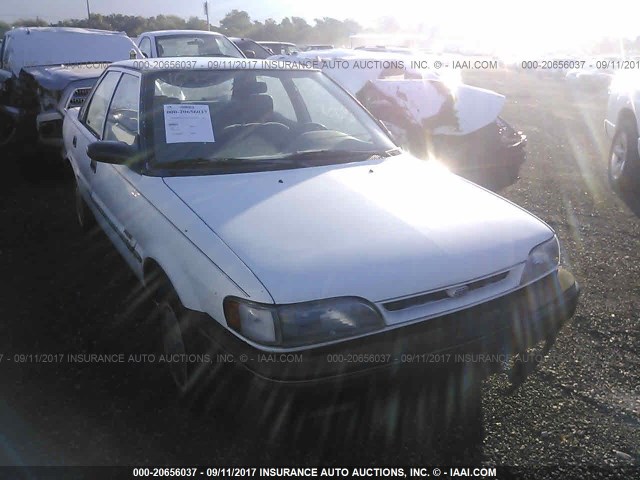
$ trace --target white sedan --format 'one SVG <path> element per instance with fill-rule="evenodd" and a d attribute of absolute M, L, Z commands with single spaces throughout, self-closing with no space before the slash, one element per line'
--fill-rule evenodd
<path fill-rule="evenodd" d="M 179 69 L 132 60 L 110 65 L 81 109 L 71 109 L 64 122 L 65 149 L 77 181 L 77 214 L 82 227 L 97 221 L 143 284 L 150 288 L 159 306 L 166 355 L 185 361 L 170 362 L 172 375 L 181 392 L 191 392 L 211 368 L 202 355 L 220 349 L 233 355 L 239 364 L 268 383 L 348 383 L 373 372 L 394 372 L 437 352 L 451 362 L 467 358 L 453 353 L 520 354 L 545 339 L 549 344 L 576 307 L 579 287 L 570 273 L 559 267 L 559 243 L 551 227 L 519 207 L 429 162 L 416 159 L 395 146 L 385 130 L 357 101 L 320 71 L 268 61 L 184 58 L 191 68 Z"/>
<path fill-rule="evenodd" d="M 200 57 L 219 56 L 225 56 L 239 58 L 246 58 L 240 49 L 224 35 L 216 32 L 195 30 L 163 30 L 142 33 L 137 39 L 137 44 L 145 58 L 160 58 L 194 56 Z"/>

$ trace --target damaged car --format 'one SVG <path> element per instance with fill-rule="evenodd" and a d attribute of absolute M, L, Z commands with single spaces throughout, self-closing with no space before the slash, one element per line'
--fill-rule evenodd
<path fill-rule="evenodd" d="M 491 189 L 501 189 L 517 181 L 520 169 L 526 158 L 526 135 L 517 130 L 500 116 L 505 102 L 505 96 L 492 91 L 463 84 L 459 76 L 424 67 L 440 60 L 433 56 L 418 57 L 395 53 L 345 49 L 335 49 L 324 52 L 302 52 L 294 57 L 273 57 L 278 59 L 311 64 L 322 68 L 325 73 L 344 87 L 362 103 L 392 134 L 399 143 L 417 157 L 424 159 L 437 159 L 454 172 Z"/>
<path fill-rule="evenodd" d="M 32 153 L 34 149 L 58 151 L 62 148 L 62 126 L 64 115 L 68 108 L 81 106 L 96 80 L 111 62 L 129 58 L 140 53 L 134 43 L 122 32 L 118 32 L 73 28 L 45 27 L 21 27 L 5 32 L 0 53 L 0 148 L 7 148 L 19 146 L 22 153 Z"/>
<path fill-rule="evenodd" d="M 320 70 L 267 61 L 241 62 L 187 57 L 193 68 L 183 69 L 161 62 L 147 69 L 134 60 L 110 64 L 81 109 L 70 109 L 64 120 L 65 151 L 75 176 L 76 215 L 83 230 L 98 224 L 157 303 L 156 316 L 149 324 L 169 361 L 167 367 L 180 394 L 191 398 L 207 391 L 202 387 L 212 381 L 220 392 L 222 370 L 205 359 L 217 352 L 238 359 L 227 366 L 238 369 L 230 384 L 239 393 L 239 376 L 250 376 L 254 391 L 269 395 L 279 389 L 311 389 L 303 400 L 357 386 L 373 400 L 388 390 L 382 384 L 400 385 L 404 376 L 412 385 L 429 383 L 424 355 L 442 355 L 442 368 L 484 368 L 483 364 L 465 363 L 465 354 L 499 354 L 517 357 L 543 341 L 547 350 L 576 308 L 579 290 L 573 275 L 560 266 L 560 245 L 552 228 L 525 210 L 431 162 L 422 161 L 399 148 L 378 121 L 343 88 Z M 466 377 L 464 386 L 479 385 L 480 373 Z M 298 359 L 291 362 L 261 361 L 273 357 Z"/>

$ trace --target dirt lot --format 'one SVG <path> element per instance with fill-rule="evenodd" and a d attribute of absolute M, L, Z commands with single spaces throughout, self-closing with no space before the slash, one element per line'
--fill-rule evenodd
<path fill-rule="evenodd" d="M 539 216 L 557 230 L 562 244 L 563 260 L 584 289 L 574 321 L 565 329 L 545 362 L 518 391 L 508 394 L 505 374 L 485 381 L 482 400 L 484 433 L 482 440 L 461 437 L 453 443 L 430 446 L 391 421 L 402 416 L 402 401 L 396 418 L 387 411 L 355 437 L 345 422 L 344 432 L 324 429 L 324 421 L 284 423 L 277 438 L 257 429 L 256 417 L 235 406 L 195 414 L 176 399 L 163 370 L 146 362 L 98 365 L 91 363 L 40 363 L 32 354 L 155 352 L 155 342 L 149 335 L 148 303 L 135 301 L 141 296 L 134 279 L 102 233 L 82 236 L 75 222 L 70 176 L 55 169 L 39 180 L 25 179 L 14 157 L 2 159 L 0 214 L 0 270 L 2 274 L 2 300 L 0 304 L 0 425 L 0 463 L 7 465 L 189 465 L 302 465 L 353 464 L 382 465 L 452 463 L 534 466 L 546 465 L 615 466 L 640 465 L 640 212 L 635 201 L 624 202 L 611 192 L 606 180 L 606 153 L 609 147 L 603 133 L 606 94 L 570 92 L 561 80 L 514 72 L 468 74 L 467 82 L 502 92 L 509 98 L 503 117 L 529 135 L 528 158 L 518 182 L 501 193 Z M 584 470 L 586 476 L 608 475 L 611 471 Z"/>

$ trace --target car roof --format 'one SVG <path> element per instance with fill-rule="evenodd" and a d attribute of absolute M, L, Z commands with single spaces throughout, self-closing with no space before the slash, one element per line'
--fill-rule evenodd
<path fill-rule="evenodd" d="M 142 59 L 125 60 L 112 63 L 109 67 L 122 67 L 138 71 L 144 73 L 149 72 L 181 70 L 295 70 L 318 71 L 319 69 L 300 64 L 295 62 L 283 60 L 266 60 L 224 57 L 177 57 L 167 58 L 161 61 Z M 180 69 L 180 65 L 186 66 Z"/>
<path fill-rule="evenodd" d="M 121 31 L 114 31 L 95 29 L 68 27 L 15 27 L 5 33 L 13 36 L 14 35 L 28 35 L 32 32 L 45 33 L 67 33 L 94 34 L 109 35 L 126 36 L 126 33 Z"/>
<path fill-rule="evenodd" d="M 157 36 L 162 36 L 185 35 L 195 35 L 193 34 L 203 35 L 224 36 L 222 33 L 202 30 L 184 30 L 161 30 L 145 32 L 142 33 L 138 36 L 140 37 L 144 35 Z"/>

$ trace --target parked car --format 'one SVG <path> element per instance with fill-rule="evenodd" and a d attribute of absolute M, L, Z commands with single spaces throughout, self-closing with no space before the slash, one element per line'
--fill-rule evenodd
<path fill-rule="evenodd" d="M 606 93 L 609 86 L 614 76 L 614 70 L 608 69 L 602 69 L 594 67 L 587 67 L 580 69 L 575 69 L 568 71 L 565 75 L 565 80 L 567 84 L 575 88 L 599 92 Z"/>
<path fill-rule="evenodd" d="M 373 52 L 384 52 L 402 54 L 415 56 L 419 51 L 407 47 L 397 46 L 377 45 L 373 46 L 363 46 L 355 47 L 354 50 L 366 51 Z"/>
<path fill-rule="evenodd" d="M 167 57 L 183 57 L 222 56 L 244 58 L 244 54 L 224 35 L 216 32 L 193 30 L 162 30 L 142 33 L 138 38 L 138 46 L 146 58 Z"/>
<path fill-rule="evenodd" d="M 300 50 L 295 44 L 286 42 L 264 41 L 260 41 L 259 44 L 268 49 L 275 55 L 293 55 L 297 54 Z"/>
<path fill-rule="evenodd" d="M 193 57 L 194 69 L 142 68 L 133 60 L 109 65 L 82 108 L 71 109 L 64 121 L 65 150 L 76 177 L 76 210 L 81 227 L 88 228 L 95 220 L 156 300 L 163 348 L 175 383 L 182 394 L 193 395 L 213 368 L 206 360 L 186 361 L 220 349 L 236 358 L 237 366 L 273 388 L 313 386 L 322 390 L 340 389 L 384 375 L 393 382 L 411 367 L 410 355 L 463 352 L 518 354 L 544 340 L 550 345 L 577 305 L 578 287 L 571 274 L 559 266 L 559 242 L 553 230 L 538 218 L 494 194 L 400 150 L 375 119 L 344 90 L 318 70 L 260 62 L 240 68 L 227 59 L 215 64 Z M 266 357 L 281 359 L 294 353 L 297 361 L 260 361 Z M 161 92 L 179 90 L 182 94 L 169 97 Z M 413 383 L 427 381 L 424 375 L 412 377 Z"/>
<path fill-rule="evenodd" d="M 246 38 L 230 37 L 230 39 L 243 53 L 247 58 L 265 59 L 273 55 L 273 52 L 267 48 L 261 45 L 253 40 Z"/>
<path fill-rule="evenodd" d="M 610 183 L 614 190 L 622 193 L 636 189 L 640 186 L 640 140 L 638 132 L 640 132 L 640 84 L 640 75 L 636 72 L 620 72 L 611 83 L 606 116 L 604 122 L 605 132 L 611 143 L 608 162 L 608 175 Z"/>
<path fill-rule="evenodd" d="M 0 148 L 19 146 L 21 153 L 37 146 L 58 151 L 62 145 L 62 125 L 64 113 L 68 108 L 82 105 L 93 84 L 110 62 L 127 59 L 140 52 L 124 32 L 69 28 L 47 27 L 23 27 L 10 30 L 5 33 L 0 54 Z"/>
<path fill-rule="evenodd" d="M 302 52 L 294 57 L 279 56 L 274 58 L 321 66 L 324 72 L 354 95 L 364 106 L 390 130 L 399 144 L 419 158 L 439 160 L 454 172 L 494 190 L 501 189 L 517 181 L 520 169 L 526 158 L 526 135 L 514 128 L 500 116 L 506 97 L 495 92 L 463 84 L 461 78 L 452 74 L 458 71 L 438 71 L 419 66 L 423 63 L 431 66 L 438 57 L 409 55 L 395 52 L 372 52 L 364 50 L 336 49 L 319 52 Z"/>
<path fill-rule="evenodd" d="M 329 50 L 335 48 L 333 45 L 327 44 L 313 44 L 309 45 L 307 45 L 301 49 L 303 50 L 301 51 L 324 50 Z"/>

